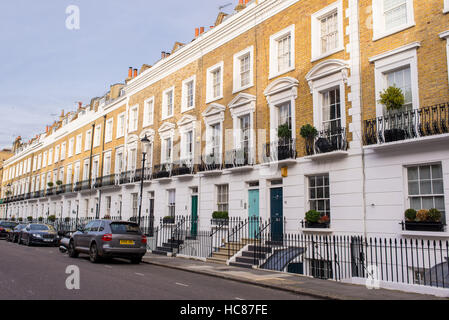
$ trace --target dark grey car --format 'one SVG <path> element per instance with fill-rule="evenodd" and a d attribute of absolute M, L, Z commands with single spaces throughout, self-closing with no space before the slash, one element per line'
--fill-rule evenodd
<path fill-rule="evenodd" d="M 130 259 L 132 263 L 140 263 L 146 252 L 146 248 L 147 240 L 145 235 L 143 235 L 137 223 L 126 221 L 98 220 L 90 221 L 84 228 L 79 228 L 72 236 L 69 243 L 68 252 L 70 257 L 75 258 L 81 253 L 89 254 L 90 262 L 97 262 L 102 258 L 123 258 Z"/>

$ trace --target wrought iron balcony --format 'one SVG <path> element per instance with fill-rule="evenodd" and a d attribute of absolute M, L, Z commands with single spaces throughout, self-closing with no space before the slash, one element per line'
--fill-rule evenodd
<path fill-rule="evenodd" d="M 381 144 L 398 141 L 449 133 L 449 103 L 446 103 L 414 110 L 401 112 L 397 112 L 364 121 L 364 131 L 363 133 L 364 145 Z"/>
<path fill-rule="evenodd" d="M 48 196 L 54 195 L 55 193 L 54 187 L 49 187 L 51 188 L 47 188 L 45 195 Z"/>
<path fill-rule="evenodd" d="M 193 163 L 193 159 L 191 158 L 186 158 L 188 159 L 183 159 L 179 161 L 179 163 L 174 164 L 172 170 L 172 176 L 177 176 L 194 174 L 195 172 L 195 166 Z"/>
<path fill-rule="evenodd" d="M 316 137 L 312 139 L 306 139 L 305 143 L 306 149 L 306 153 L 308 156 L 326 153 L 337 151 L 346 151 L 348 146 L 346 134 L 346 129 L 338 125 L 331 125 L 330 128 L 331 129 L 320 131 Z"/>
<path fill-rule="evenodd" d="M 240 167 L 249 166 L 253 165 L 253 162 L 251 149 L 247 148 L 238 148 L 240 149 L 235 149 L 227 151 L 226 153 L 225 166 L 227 169 Z"/>
<path fill-rule="evenodd" d="M 281 139 L 264 145 L 264 151 L 265 149 L 264 158 L 264 162 L 275 162 L 290 159 L 296 159 L 297 155 L 296 148 L 296 140 L 290 138 L 288 139 Z"/>
<path fill-rule="evenodd" d="M 209 154 L 202 158 L 202 162 L 200 166 L 199 167 L 199 171 L 211 171 L 222 170 L 223 166 L 220 155 Z"/>
<path fill-rule="evenodd" d="M 91 188 L 89 180 L 86 180 L 82 181 L 76 182 L 75 187 L 75 191 L 77 191 L 86 190 Z"/>
<path fill-rule="evenodd" d="M 110 186 L 115 185 L 116 178 L 115 180 L 116 175 L 114 173 L 113 175 L 109 175 L 101 177 L 101 187 Z"/>
<path fill-rule="evenodd" d="M 172 163 L 162 163 L 164 164 L 156 165 L 154 167 L 153 179 L 169 178 L 171 176 L 173 165 Z"/>

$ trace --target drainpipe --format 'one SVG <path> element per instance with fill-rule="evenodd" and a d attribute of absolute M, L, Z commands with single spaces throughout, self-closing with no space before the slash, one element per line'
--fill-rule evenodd
<path fill-rule="evenodd" d="M 101 161 L 101 165 L 99 173 L 101 174 L 102 180 L 101 180 L 103 184 L 103 179 L 104 161 L 104 147 L 105 141 L 106 123 L 106 119 L 107 115 L 104 115 L 103 130 L 102 144 Z M 98 208 L 98 214 L 100 217 L 101 207 L 101 189 L 99 189 L 98 195 L 99 193 Z"/>
<path fill-rule="evenodd" d="M 92 165 L 93 151 L 93 143 L 95 132 L 95 124 L 96 123 L 92 124 L 91 145 L 90 153 L 89 166 L 89 178 L 88 176 L 89 182 L 89 187 L 91 188 L 92 169 Z"/>

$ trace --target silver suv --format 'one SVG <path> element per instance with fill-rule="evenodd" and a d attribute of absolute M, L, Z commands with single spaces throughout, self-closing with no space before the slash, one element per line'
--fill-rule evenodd
<path fill-rule="evenodd" d="M 71 237 L 69 244 L 68 251 L 69 256 L 73 258 L 78 257 L 79 253 L 84 253 L 89 254 L 90 261 L 94 263 L 99 261 L 102 258 L 123 258 L 130 259 L 132 263 L 139 264 L 146 252 L 147 237 L 142 233 L 137 223 L 127 221 L 93 220 L 84 227 L 79 228 Z"/>

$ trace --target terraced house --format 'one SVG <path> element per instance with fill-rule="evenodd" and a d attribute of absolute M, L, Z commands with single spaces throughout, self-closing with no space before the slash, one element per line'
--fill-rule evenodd
<path fill-rule="evenodd" d="M 145 64 L 139 71 L 130 69 L 125 83 L 113 85 L 108 93 L 73 112 L 62 113 L 59 121 L 27 143 L 19 143 L 12 158 L 5 161 L 2 188 L 1 217 L 47 216 L 74 217 L 75 211 L 81 217 L 119 216 L 125 219 L 138 215 L 143 179 L 142 216 L 153 217 L 156 225 L 161 217 L 180 215 L 198 217 L 200 228 L 209 228 L 213 211 L 227 211 L 230 217 L 271 219 L 271 232 L 330 235 L 342 234 L 449 237 L 444 225 L 449 198 L 449 107 L 449 70 L 449 0 L 255 0 L 239 2 L 233 14 L 220 13 L 214 27 L 197 29 L 194 40 L 185 44 L 177 42 L 171 52 L 163 52 L 160 60 L 151 66 Z M 404 211 L 409 208 L 420 209 L 436 208 L 443 213 L 439 229 L 431 231 L 406 229 Z M 401 88 L 405 99 L 401 109 L 390 114 L 379 101 L 381 91 L 393 86 Z M 311 209 L 320 211 L 322 224 L 317 227 L 305 220 L 305 213 Z M 145 136 L 150 143 L 140 143 Z"/>

